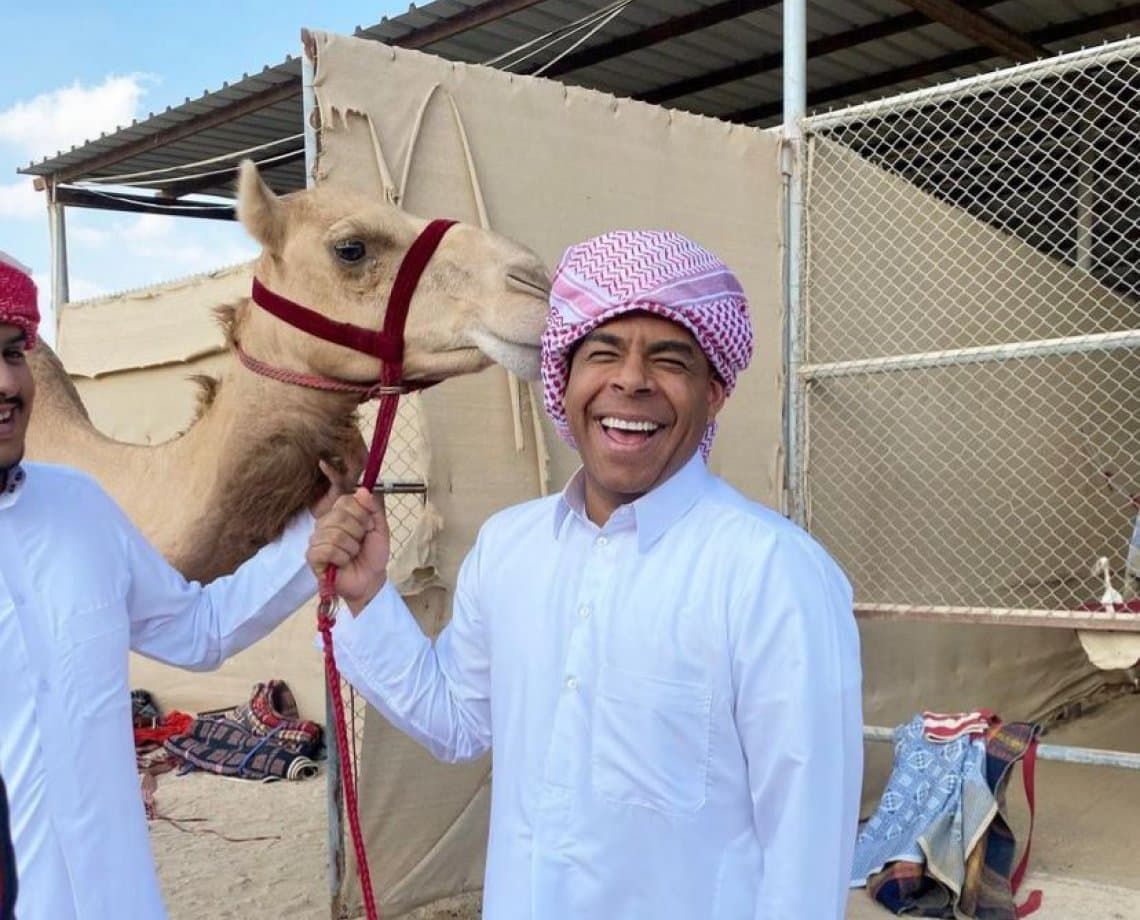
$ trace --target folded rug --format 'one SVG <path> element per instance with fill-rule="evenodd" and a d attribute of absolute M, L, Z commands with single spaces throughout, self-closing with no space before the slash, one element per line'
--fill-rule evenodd
<path fill-rule="evenodd" d="M 255 685 L 248 702 L 223 713 L 195 719 L 185 733 L 164 740 L 164 748 L 193 767 L 223 775 L 254 779 L 303 779 L 317 774 L 318 768 L 314 759 L 320 748 L 322 729 L 317 723 L 300 719 L 294 697 L 284 681 L 273 680 Z"/>

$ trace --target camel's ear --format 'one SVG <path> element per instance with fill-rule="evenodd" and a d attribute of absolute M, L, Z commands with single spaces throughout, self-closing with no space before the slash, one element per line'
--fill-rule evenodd
<path fill-rule="evenodd" d="M 238 215 L 242 224 L 250 234 L 270 252 L 279 251 L 284 239 L 284 220 L 283 207 L 279 198 L 263 181 L 254 162 L 248 159 L 241 162 L 238 183 Z"/>

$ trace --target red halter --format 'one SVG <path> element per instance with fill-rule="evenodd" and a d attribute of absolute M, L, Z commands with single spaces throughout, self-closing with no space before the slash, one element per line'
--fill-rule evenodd
<path fill-rule="evenodd" d="M 376 357 L 381 361 L 381 377 L 375 384 L 363 385 L 337 379 L 286 371 L 260 362 L 238 348 L 238 356 L 247 368 L 266 377 L 317 389 L 356 393 L 362 400 L 380 398 L 376 424 L 361 485 L 370 491 L 375 486 L 396 416 L 399 395 L 408 389 L 403 380 L 404 329 L 412 296 L 427 265 L 454 220 L 433 220 L 425 227 L 404 256 L 389 295 L 383 328 L 380 332 L 355 325 L 338 322 L 272 292 L 254 278 L 252 292 L 254 302 L 284 322 L 321 339 Z M 317 620 L 324 646 L 327 685 L 332 701 L 345 805 L 356 857 L 363 901 L 368 920 L 378 917 L 359 820 L 355 782 L 351 771 L 339 672 L 335 660 L 331 631 L 334 621 L 336 566 L 329 566 L 321 583 Z"/>
<path fill-rule="evenodd" d="M 379 331 L 333 320 L 269 290 L 255 277 L 253 281 L 252 298 L 263 309 L 290 325 L 323 340 L 378 358 L 381 362 L 381 376 L 375 384 L 363 385 L 331 378 L 299 374 L 271 367 L 249 356 L 239 349 L 239 356 L 246 367 L 265 376 L 318 389 L 357 393 L 364 399 L 380 397 L 381 404 L 373 440 L 361 485 L 370 490 L 374 487 L 394 420 L 398 396 L 408 389 L 403 380 L 404 329 L 411 300 L 422 274 L 445 234 L 456 222 L 438 219 L 430 222 L 409 248 L 400 265 L 389 296 L 383 329 Z"/>

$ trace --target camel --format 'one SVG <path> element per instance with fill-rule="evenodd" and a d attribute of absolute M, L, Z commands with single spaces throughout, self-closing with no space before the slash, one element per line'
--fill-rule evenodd
<path fill-rule="evenodd" d="M 28 459 L 72 465 L 93 475 L 170 562 L 188 578 L 204 582 L 231 571 L 282 531 L 294 514 L 312 503 L 326 484 L 318 459 L 336 464 L 360 449 L 356 395 L 308 389 L 257 375 L 237 361 L 235 343 L 257 360 L 294 371 L 372 384 L 379 376 L 379 360 L 303 333 L 262 310 L 248 298 L 218 311 L 229 342 L 227 365 L 217 378 L 201 379 L 197 417 L 180 436 L 159 445 L 145 446 L 115 441 L 96 430 L 58 356 L 42 343 L 29 354 L 38 391 L 28 436 Z M 339 321 L 379 329 L 390 286 L 403 254 L 427 222 L 386 203 L 361 199 L 360 194 L 323 186 L 278 197 L 262 180 L 253 162 L 240 165 L 237 212 L 245 229 L 262 247 L 254 272 L 268 289 Z M 527 379 L 536 378 L 548 287 L 547 269 L 533 252 L 501 236 L 461 223 L 447 233 L 420 281 L 410 307 L 405 332 L 405 380 L 423 385 L 478 371 L 494 362 Z"/>

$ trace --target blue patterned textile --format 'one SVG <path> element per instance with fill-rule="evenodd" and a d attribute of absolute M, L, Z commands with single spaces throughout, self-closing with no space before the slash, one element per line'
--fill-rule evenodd
<path fill-rule="evenodd" d="M 984 774 L 986 752 L 984 742 L 978 737 L 963 736 L 948 743 L 931 742 L 924 737 L 923 719 L 920 713 L 909 722 L 895 729 L 895 752 L 892 772 L 876 813 L 863 826 L 857 836 L 850 887 L 864 887 L 869 877 L 883 869 L 888 863 L 900 860 L 925 864 L 924 838 L 932 827 L 953 829 L 973 835 L 975 820 L 962 821 L 962 791 L 964 786 L 986 788 Z"/>

